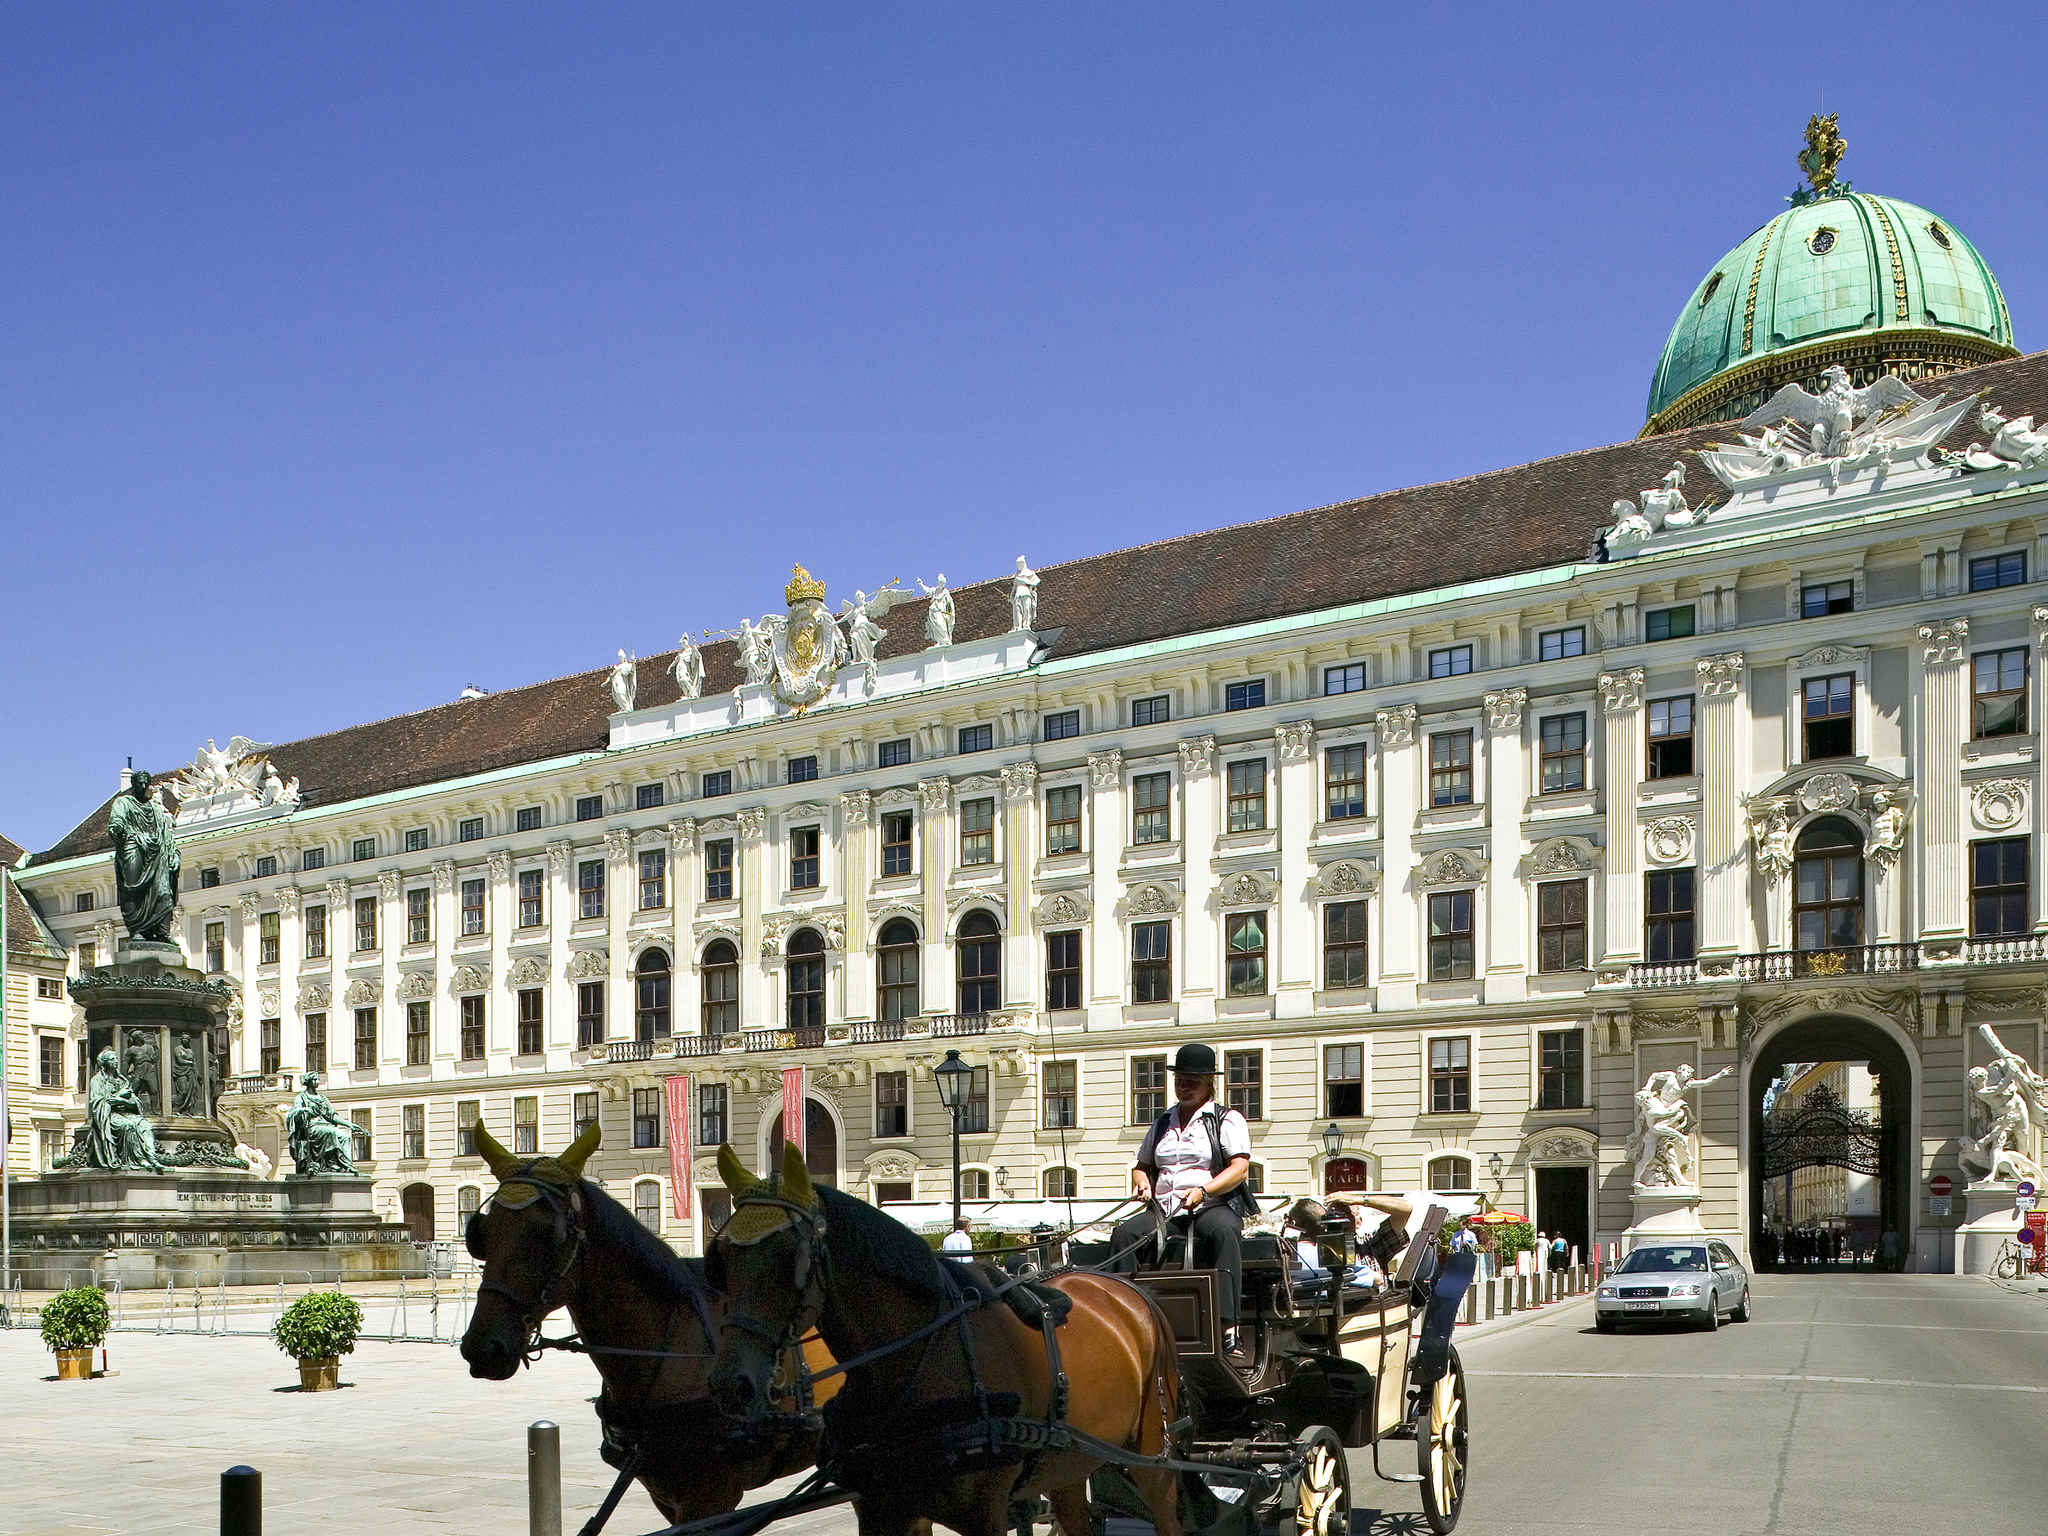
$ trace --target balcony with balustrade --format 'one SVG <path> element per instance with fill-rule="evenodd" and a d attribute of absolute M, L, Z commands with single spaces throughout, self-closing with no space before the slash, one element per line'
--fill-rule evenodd
<path fill-rule="evenodd" d="M 1933 971 L 1950 974 L 1965 969 L 2040 965 L 2048 960 L 2048 934 L 2018 936 L 1715 955 L 1677 962 L 1631 964 L 1621 985 L 1634 990 L 1709 988 L 1729 984 L 1777 983 L 1848 977 L 1884 978 Z"/>
<path fill-rule="evenodd" d="M 859 1020 L 836 1024 L 793 1028 L 750 1028 L 719 1035 L 688 1034 L 654 1039 L 629 1039 L 598 1042 L 586 1048 L 590 1063 L 631 1064 L 658 1060 L 756 1056 L 766 1054 L 799 1056 L 847 1046 L 900 1045 L 926 1040 L 949 1040 L 995 1035 L 1035 1033 L 1036 1019 L 1032 1012 L 1020 1011 L 927 1014 L 900 1020 Z"/>

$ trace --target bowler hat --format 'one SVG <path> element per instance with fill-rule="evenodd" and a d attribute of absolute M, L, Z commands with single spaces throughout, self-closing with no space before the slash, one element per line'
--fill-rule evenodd
<path fill-rule="evenodd" d="M 1180 1045 L 1173 1059 L 1172 1070 L 1175 1075 L 1192 1076 L 1214 1076 L 1216 1072 L 1216 1057 L 1212 1048 L 1204 1043 L 1191 1042 Z"/>

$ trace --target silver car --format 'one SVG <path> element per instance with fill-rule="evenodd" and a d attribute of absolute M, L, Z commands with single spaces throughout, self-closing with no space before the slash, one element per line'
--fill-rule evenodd
<path fill-rule="evenodd" d="M 1600 1332 L 1612 1332 L 1621 1322 L 1682 1319 L 1711 1330 L 1717 1328 L 1724 1311 L 1733 1322 L 1747 1322 L 1751 1316 L 1749 1275 L 1733 1251 L 1722 1241 L 1703 1238 L 1655 1242 L 1636 1247 L 1597 1288 L 1595 1322 Z"/>

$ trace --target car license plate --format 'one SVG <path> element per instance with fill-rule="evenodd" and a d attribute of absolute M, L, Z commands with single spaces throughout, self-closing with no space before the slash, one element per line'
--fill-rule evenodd
<path fill-rule="evenodd" d="M 1661 1303 L 1654 1300 L 1644 1301 L 1627 1301 L 1622 1305 L 1625 1312 L 1656 1312 L 1661 1310 Z"/>

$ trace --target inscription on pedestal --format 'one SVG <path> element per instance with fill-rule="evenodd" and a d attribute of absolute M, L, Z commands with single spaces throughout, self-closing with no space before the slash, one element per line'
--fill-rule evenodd
<path fill-rule="evenodd" d="M 280 1208 L 279 1192 L 272 1188 L 228 1191 L 202 1190 L 178 1190 L 175 1197 L 178 1204 L 196 1209 L 244 1209 L 275 1210 Z"/>

